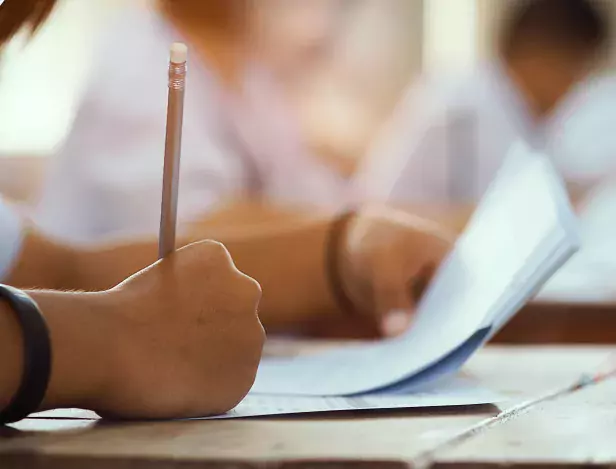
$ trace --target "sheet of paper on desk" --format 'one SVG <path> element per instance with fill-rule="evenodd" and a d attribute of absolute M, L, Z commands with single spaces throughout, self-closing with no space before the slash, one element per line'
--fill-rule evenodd
<path fill-rule="evenodd" d="M 321 413 L 347 411 L 363 411 L 409 409 L 423 409 L 439 407 L 456 407 L 495 404 L 506 400 L 504 396 L 481 387 L 472 380 L 465 378 L 455 378 L 408 395 L 383 395 L 350 397 L 336 396 L 299 396 L 249 395 L 234 409 L 225 415 L 203 418 L 207 420 L 212 420 L 268 416 Z"/>
<path fill-rule="evenodd" d="M 449 257 L 443 264 L 418 308 L 414 325 L 404 337 L 368 345 L 353 345 L 315 355 L 286 358 L 267 358 L 262 361 L 253 392 L 259 394 L 320 396 L 363 395 L 376 393 L 405 394 L 428 382 L 457 372 L 467 359 L 511 318 L 569 258 L 580 247 L 575 219 L 562 183 L 548 159 L 542 155 L 531 152 L 525 145 L 519 145 L 512 151 Z"/>

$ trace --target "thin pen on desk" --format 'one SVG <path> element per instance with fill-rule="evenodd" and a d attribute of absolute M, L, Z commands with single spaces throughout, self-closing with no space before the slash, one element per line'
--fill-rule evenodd
<path fill-rule="evenodd" d="M 166 257 L 175 250 L 179 180 L 183 119 L 184 100 L 187 66 L 187 48 L 185 44 L 175 42 L 171 47 L 170 54 L 168 91 L 168 100 L 164 164 L 161 215 L 159 242 L 159 259 Z"/>
<path fill-rule="evenodd" d="M 545 402 L 552 401 L 562 397 L 567 396 L 592 386 L 597 385 L 609 380 L 616 379 L 616 354 L 611 354 L 603 364 L 596 370 L 581 374 L 575 381 L 530 399 L 503 411 L 497 415 L 484 420 L 466 429 L 444 442 L 419 454 L 409 462 L 407 467 L 415 469 L 426 469 L 433 466 L 434 456 L 437 452 L 443 452 L 448 448 L 453 448 L 470 439 L 518 416 Z"/>

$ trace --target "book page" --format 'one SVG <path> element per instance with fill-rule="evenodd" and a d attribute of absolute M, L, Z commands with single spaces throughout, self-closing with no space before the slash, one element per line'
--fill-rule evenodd
<path fill-rule="evenodd" d="M 520 145 L 512 151 L 452 252 L 440 268 L 419 307 L 412 328 L 402 337 L 367 345 L 353 345 L 307 357 L 267 358 L 262 361 L 253 392 L 264 394 L 328 396 L 370 393 L 397 385 L 428 369 L 432 370 L 431 377 L 424 374 L 423 379 L 439 377 L 439 361 L 446 359 L 448 373 L 460 367 L 490 336 L 519 310 L 578 248 L 579 240 L 570 205 L 559 178 L 547 158 Z"/>

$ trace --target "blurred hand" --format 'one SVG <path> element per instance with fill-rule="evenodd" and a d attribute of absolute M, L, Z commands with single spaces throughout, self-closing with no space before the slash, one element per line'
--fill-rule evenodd
<path fill-rule="evenodd" d="M 373 318 L 377 323 L 382 333 L 387 336 L 395 336 L 401 334 L 410 326 L 416 302 L 423 292 L 436 269 L 452 247 L 453 237 L 439 230 L 437 224 L 409 215 L 405 212 L 383 208 L 362 211 L 358 217 L 352 220 L 347 230 L 345 243 L 341 252 L 341 272 L 345 290 L 360 312 Z"/>
<path fill-rule="evenodd" d="M 265 335 L 257 315 L 257 307 L 261 297 L 261 290 L 257 282 L 238 271 L 224 246 L 215 242 L 205 241 L 180 249 L 172 255 L 137 274 L 109 292 L 116 311 L 118 337 L 114 341 L 117 367 L 96 411 L 104 415 L 126 418 L 172 418 L 201 416 L 224 413 L 237 405 L 249 391 L 253 383 L 260 359 Z"/>

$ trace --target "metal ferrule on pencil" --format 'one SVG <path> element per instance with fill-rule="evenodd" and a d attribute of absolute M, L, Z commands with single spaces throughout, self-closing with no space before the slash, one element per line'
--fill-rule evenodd
<path fill-rule="evenodd" d="M 176 63 L 170 62 L 169 67 L 169 89 L 174 90 L 184 90 L 185 86 L 186 75 L 187 69 L 187 63 Z"/>

